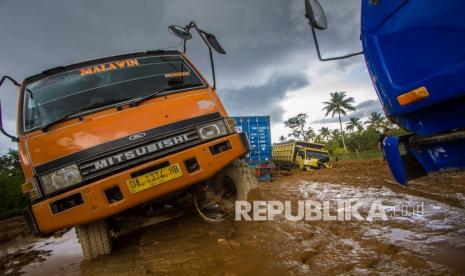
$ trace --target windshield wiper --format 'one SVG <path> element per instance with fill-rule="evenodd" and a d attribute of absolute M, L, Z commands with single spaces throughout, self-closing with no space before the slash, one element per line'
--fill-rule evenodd
<path fill-rule="evenodd" d="M 167 91 L 165 90 L 159 90 L 145 96 L 141 98 L 139 98 L 131 102 L 130 105 L 131 106 L 133 107 L 136 106 L 142 102 L 155 97 L 161 93 Z"/>
<path fill-rule="evenodd" d="M 203 84 L 183 84 L 179 85 L 176 85 L 166 89 L 156 91 L 141 98 L 135 100 L 131 102 L 130 106 L 136 106 L 140 103 L 155 97 L 160 94 L 164 92 L 176 89 L 181 89 L 195 87 L 201 86 Z"/>
<path fill-rule="evenodd" d="M 84 107 L 61 117 L 46 124 L 39 129 L 47 133 L 49 127 L 53 125 L 64 121 L 71 117 L 83 112 L 102 107 L 114 104 L 125 102 L 129 100 L 131 100 L 131 98 L 120 98 L 116 99 L 112 99 L 104 101 L 91 104 Z"/>
<path fill-rule="evenodd" d="M 83 112 L 105 106 L 125 102 L 130 100 L 133 98 L 120 98 L 118 99 L 112 99 L 105 101 L 95 103 L 91 104 L 71 113 L 65 115 L 61 117 L 46 124 L 39 129 L 45 132 L 47 131 L 49 127 L 55 124 L 65 121 L 71 117 Z M 134 107 L 143 102 L 150 99 L 155 97 L 161 93 L 175 89 L 181 89 L 201 86 L 203 84 L 182 84 L 178 85 L 175 85 L 169 88 L 161 90 L 156 91 L 141 98 L 135 99 L 128 103 L 123 104 L 129 104 Z"/>

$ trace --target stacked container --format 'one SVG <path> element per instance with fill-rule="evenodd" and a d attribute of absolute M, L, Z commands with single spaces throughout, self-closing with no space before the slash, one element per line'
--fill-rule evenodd
<path fill-rule="evenodd" d="M 240 117 L 231 117 L 237 121 L 237 131 L 246 133 L 250 143 L 251 151 L 246 156 L 246 160 L 250 167 L 255 173 L 257 179 L 264 181 L 270 181 L 271 177 L 270 170 L 272 159 L 271 135 L 270 130 L 270 116 L 244 116 Z"/>

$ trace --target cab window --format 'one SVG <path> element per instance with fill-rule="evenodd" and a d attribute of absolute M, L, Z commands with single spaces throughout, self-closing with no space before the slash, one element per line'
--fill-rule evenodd
<path fill-rule="evenodd" d="M 43 78 L 26 85 L 24 93 L 23 116 L 23 127 L 24 131 L 35 129 L 64 116 L 78 112 L 84 108 L 94 106 L 102 107 L 121 102 L 134 100 L 141 98 L 157 91 L 162 91 L 161 95 L 174 92 L 201 87 L 205 85 L 194 69 L 187 63 L 181 55 L 167 55 L 163 56 L 146 56 L 113 61 L 99 64 L 93 64 L 77 69 Z"/>

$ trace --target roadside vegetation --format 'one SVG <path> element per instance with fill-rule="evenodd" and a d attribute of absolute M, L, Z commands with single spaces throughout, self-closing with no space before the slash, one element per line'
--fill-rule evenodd
<path fill-rule="evenodd" d="M 0 157 L 0 219 L 4 219 L 15 216 L 21 215 L 28 202 L 28 198 L 24 195 L 23 195 L 20 187 L 24 182 L 24 177 L 19 160 L 18 151 L 10 149 L 6 154 Z"/>
<path fill-rule="evenodd" d="M 387 128 L 391 129 L 391 135 L 398 135 L 405 134 L 405 131 L 392 124 L 385 118 L 383 114 L 376 112 L 372 112 L 368 118 L 364 121 L 360 118 L 356 117 L 351 117 L 344 122 L 342 116 L 346 115 L 348 111 L 355 111 L 354 102 L 354 98 L 347 96 L 345 91 L 337 91 L 330 93 L 330 100 L 323 102 L 324 106 L 322 111 L 325 112 L 325 116 L 338 117 L 339 127 L 334 129 L 324 126 L 317 130 L 308 125 L 309 117 L 306 113 L 300 113 L 293 117 L 287 119 L 283 124 L 291 130 L 288 135 L 279 137 L 280 142 L 298 140 L 325 144 L 333 159 L 342 160 L 380 158 L 382 154 L 378 147 L 378 140 L 384 129 Z"/>

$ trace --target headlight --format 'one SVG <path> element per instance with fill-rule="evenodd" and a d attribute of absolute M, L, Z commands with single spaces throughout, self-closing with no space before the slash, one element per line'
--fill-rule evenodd
<path fill-rule="evenodd" d="M 79 183 L 83 181 L 79 171 L 78 166 L 74 164 L 60 169 L 44 175 L 39 178 L 44 194 L 49 194 L 66 188 Z"/>
<path fill-rule="evenodd" d="M 207 140 L 211 139 L 228 134 L 228 131 L 223 121 L 216 121 L 218 122 L 214 122 L 202 125 L 198 127 L 197 128 L 199 134 L 201 139 L 203 140 Z"/>

